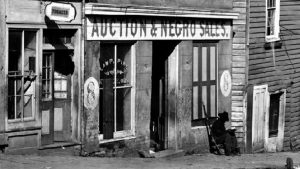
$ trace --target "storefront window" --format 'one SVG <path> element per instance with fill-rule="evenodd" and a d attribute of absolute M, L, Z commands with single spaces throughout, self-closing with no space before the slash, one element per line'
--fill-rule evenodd
<path fill-rule="evenodd" d="M 204 125 L 204 118 L 209 117 L 217 117 L 217 87 L 216 83 L 217 71 L 217 43 L 194 43 L 193 48 L 193 105 L 192 122 L 192 126 Z"/>
<path fill-rule="evenodd" d="M 8 61 L 8 120 L 18 119 L 22 120 L 28 118 L 33 118 L 35 111 L 35 103 L 34 99 L 35 93 L 35 87 L 36 73 L 35 68 L 36 64 L 36 57 L 37 49 L 36 51 L 37 40 L 36 36 L 37 32 L 32 30 L 25 30 L 9 29 L 9 38 Z"/>
<path fill-rule="evenodd" d="M 100 56 L 100 103 L 100 133 L 103 133 L 103 130 L 107 130 L 115 132 L 122 131 L 126 131 L 131 130 L 131 114 L 132 110 L 131 103 L 131 91 L 132 93 L 131 74 L 132 69 L 131 60 L 131 48 L 132 44 L 124 43 L 117 43 L 119 44 L 111 43 L 101 43 Z M 113 110 L 114 114 L 110 117 L 106 117 L 108 113 L 105 113 L 103 107 L 106 106 L 102 104 L 102 100 L 104 96 L 103 88 L 105 87 L 103 82 L 105 79 L 109 79 L 113 81 L 113 100 L 111 100 L 114 104 Z M 106 127 L 103 127 L 104 123 L 109 121 L 112 123 L 110 124 L 105 124 Z M 112 119 L 111 121 L 107 119 Z"/>

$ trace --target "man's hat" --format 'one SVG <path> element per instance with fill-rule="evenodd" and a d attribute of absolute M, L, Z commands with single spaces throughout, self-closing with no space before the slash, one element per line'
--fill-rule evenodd
<path fill-rule="evenodd" d="M 224 111 L 223 113 L 219 113 L 218 116 L 222 119 L 224 119 L 224 121 L 228 121 L 229 120 L 228 113 L 229 112 Z"/>

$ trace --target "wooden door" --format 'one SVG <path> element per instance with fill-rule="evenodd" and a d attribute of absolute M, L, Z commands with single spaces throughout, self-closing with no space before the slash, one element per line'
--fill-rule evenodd
<path fill-rule="evenodd" d="M 266 118 L 268 101 L 269 97 L 268 90 L 266 85 L 261 85 L 263 86 L 254 86 L 253 93 L 253 106 L 252 125 L 252 151 L 255 152 L 260 152 L 264 151 L 265 137 L 265 135 L 269 133 L 265 131 L 266 129 Z"/>
<path fill-rule="evenodd" d="M 42 67 L 42 99 L 41 103 L 42 123 L 42 144 L 50 144 L 54 141 L 66 141 L 70 140 L 71 136 L 71 75 L 74 70 L 74 66 L 70 54 L 73 51 L 65 50 L 59 51 L 51 51 L 43 52 Z"/>
<path fill-rule="evenodd" d="M 41 139 L 42 145 L 45 145 L 53 143 L 54 139 L 54 111 L 53 106 L 54 108 L 53 93 L 53 72 L 54 68 L 52 62 L 53 64 L 54 58 L 54 52 L 45 52 L 43 53 L 42 62 L 42 73 L 41 80 L 42 84 L 41 91 L 41 98 L 40 107 L 42 123 L 42 130 Z"/>

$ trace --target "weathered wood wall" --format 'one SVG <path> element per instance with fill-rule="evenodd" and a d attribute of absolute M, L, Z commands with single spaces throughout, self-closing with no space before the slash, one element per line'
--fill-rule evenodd
<path fill-rule="evenodd" d="M 233 0 L 233 11 L 240 13 L 238 19 L 233 20 L 233 29 L 234 35 L 232 45 L 232 106 L 231 121 L 231 125 L 237 129 L 237 135 L 238 141 L 242 149 L 245 144 L 245 112 L 243 108 L 244 106 L 243 101 L 245 97 L 245 89 L 247 74 L 247 67 L 246 69 L 247 61 L 247 54 L 246 39 L 247 35 L 246 28 L 246 24 L 247 0 Z"/>
<path fill-rule="evenodd" d="M 2 110 L 6 110 L 6 83 L 4 79 L 5 79 L 5 52 L 6 44 L 5 39 L 6 39 L 5 12 L 5 5 L 0 5 L 0 48 L 0 79 L 3 79 L 1 80 L 0 81 L 0 111 L 0 144 L 4 144 L 5 142 L 4 134 L 5 128 L 5 114 L 7 112 Z M 0 4 L 4 4 L 5 3 L 4 0 L 0 0 Z"/>
<path fill-rule="evenodd" d="M 257 0 L 252 0 L 250 4 L 250 31 L 249 66 L 249 84 L 259 85 L 262 84 L 268 84 L 270 93 L 283 89 L 287 89 L 285 125 L 284 142 L 284 149 L 287 150 L 300 147 L 300 71 L 300 61 L 299 57 L 300 53 L 300 24 L 299 20 L 300 14 L 300 1 L 288 0 L 280 0 L 280 42 L 283 44 L 276 49 L 264 49 L 265 42 L 265 1 Z"/>
<path fill-rule="evenodd" d="M 153 0 L 149 1 L 133 0 L 87 0 L 87 2 L 107 3 L 110 4 L 135 5 L 152 6 L 169 7 L 173 7 L 180 8 L 184 7 L 199 8 L 203 10 L 206 9 L 232 9 L 232 4 L 233 0 Z"/>

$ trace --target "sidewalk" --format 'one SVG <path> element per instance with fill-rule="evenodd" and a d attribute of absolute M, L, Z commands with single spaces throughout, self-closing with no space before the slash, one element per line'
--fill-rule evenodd
<path fill-rule="evenodd" d="M 108 158 L 90 157 L 68 156 L 64 156 L 54 155 L 50 156 L 46 155 L 45 156 L 29 155 L 8 155 L 0 154 L 0 169 L 97 169 L 129 169 L 133 168 L 140 169 L 196 169 L 223 168 L 227 169 L 232 168 L 285 168 L 286 161 L 287 157 L 291 157 L 293 159 L 295 166 L 300 166 L 300 152 L 281 152 L 279 153 L 249 154 L 243 154 L 240 156 L 220 156 L 212 154 L 197 154 L 170 158 Z"/>

